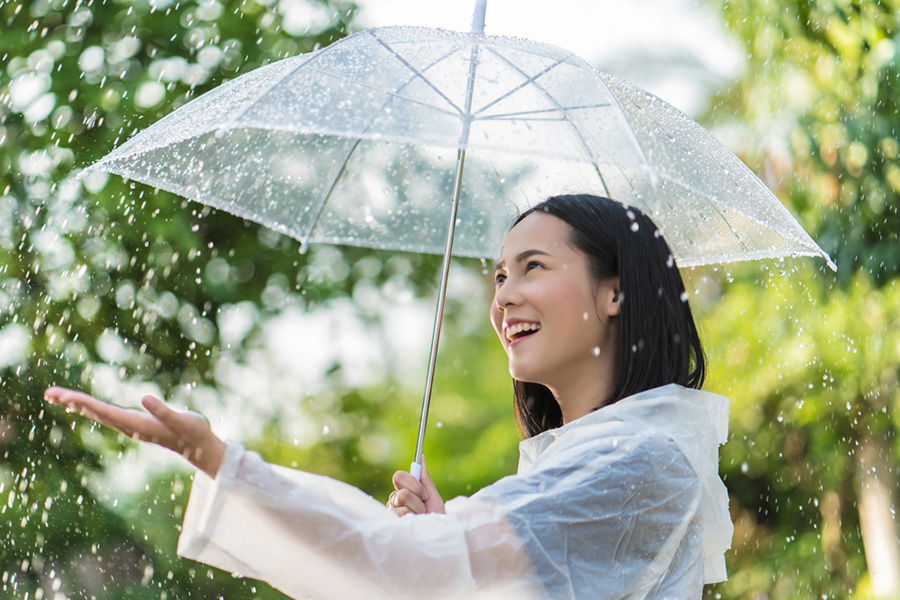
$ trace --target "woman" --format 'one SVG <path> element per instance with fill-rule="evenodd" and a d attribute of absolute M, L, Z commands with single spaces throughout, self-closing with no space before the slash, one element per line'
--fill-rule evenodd
<path fill-rule="evenodd" d="M 267 463 L 235 442 L 220 441 L 200 414 L 175 411 L 151 395 L 141 401 L 148 413 L 117 408 L 78 392 L 50 387 L 46 398 L 131 435 L 178 451 L 202 471 L 196 474 L 178 546 L 178 554 L 267 582 L 294 597 L 360 598 L 412 596 L 550 598 L 699 598 L 704 584 L 725 579 L 724 553 L 730 545 L 732 528 L 727 509 L 727 494 L 717 472 L 718 445 L 726 439 L 728 400 L 700 390 L 704 376 L 704 357 L 681 279 L 666 242 L 648 217 L 609 199 L 586 195 L 555 196 L 519 216 L 507 236 L 495 273 L 496 284 L 490 319 L 508 356 L 514 382 L 516 415 L 523 433 L 518 473 L 445 505 L 425 468 L 421 484 L 405 472 L 396 472 L 388 509 L 354 487 L 331 479 Z"/>

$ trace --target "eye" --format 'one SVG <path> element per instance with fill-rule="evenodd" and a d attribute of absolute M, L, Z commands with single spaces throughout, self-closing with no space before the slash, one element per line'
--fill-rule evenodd
<path fill-rule="evenodd" d="M 540 263 L 536 261 L 529 261 L 526 265 L 526 269 L 525 267 L 526 272 L 530 271 L 533 267 L 537 267 L 544 268 L 544 266 Z"/>
<path fill-rule="evenodd" d="M 499 285 L 505 281 L 506 277 L 507 276 L 502 273 L 499 272 L 495 274 L 495 284 Z"/>

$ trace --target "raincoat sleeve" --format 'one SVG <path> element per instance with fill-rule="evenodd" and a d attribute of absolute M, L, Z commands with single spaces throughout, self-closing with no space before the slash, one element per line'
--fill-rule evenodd
<path fill-rule="evenodd" d="M 225 459 L 215 479 L 196 472 L 177 554 L 242 575 L 263 580 L 295 598 L 413 597 L 469 598 L 488 593 L 493 597 L 540 598 L 643 598 L 668 577 L 688 581 L 699 595 L 703 569 L 674 569 L 697 503 L 696 479 L 675 447 L 661 440 L 607 430 L 605 443 L 587 439 L 555 454 L 546 466 L 530 473 L 507 477 L 471 496 L 450 500 L 446 513 L 397 517 L 381 503 L 354 487 L 329 478 L 265 463 L 257 454 L 229 441 Z"/>

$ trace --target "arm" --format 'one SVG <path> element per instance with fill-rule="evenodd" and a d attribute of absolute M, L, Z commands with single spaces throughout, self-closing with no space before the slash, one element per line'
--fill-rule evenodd
<path fill-rule="evenodd" d="M 142 398 L 142 405 L 147 412 L 116 406 L 75 390 L 52 386 L 45 391 L 46 401 L 118 430 L 134 439 L 154 443 L 177 452 L 198 468 L 177 550 L 179 554 L 244 575 L 262 579 L 292 595 L 341 598 L 358 597 L 361 589 L 371 598 L 394 588 L 395 596 L 404 596 L 409 590 L 436 587 L 437 595 L 466 594 L 474 590 L 462 528 L 456 520 L 434 514 L 435 523 L 406 521 L 397 528 L 398 518 L 382 505 L 352 486 L 324 477 L 266 463 L 254 452 L 245 452 L 239 444 L 227 444 L 212 433 L 208 420 L 195 412 L 174 410 L 153 395 Z"/>
<path fill-rule="evenodd" d="M 446 503 L 447 513 L 397 517 L 388 508 L 356 488 L 329 478 L 266 463 L 257 455 L 230 441 L 219 476 L 214 481 L 197 473 L 178 550 L 182 556 L 263 580 L 294 597 L 340 598 L 355 597 L 364 589 L 368 598 L 421 596 L 470 598 L 486 591 L 500 597 L 605 598 L 639 597 L 652 588 L 672 590 L 672 597 L 697 597 L 701 588 L 702 570 L 693 558 L 700 542 L 695 520 L 698 493 L 690 466 L 672 443 L 639 436 L 613 428 L 601 442 L 578 446 L 559 454 L 541 469 L 528 475 L 507 477 L 469 498 L 458 498 Z"/>
<path fill-rule="evenodd" d="M 266 463 L 256 452 L 246 450 L 239 444 L 229 441 L 222 467 L 214 480 L 201 473 L 196 473 L 177 550 L 179 555 L 265 581 L 292 597 L 343 598 L 368 597 L 404 598 L 427 589 L 436 597 L 470 597 L 478 588 L 471 572 L 463 523 L 452 517 L 436 514 L 400 519 L 381 503 L 356 488 L 330 478 Z"/>

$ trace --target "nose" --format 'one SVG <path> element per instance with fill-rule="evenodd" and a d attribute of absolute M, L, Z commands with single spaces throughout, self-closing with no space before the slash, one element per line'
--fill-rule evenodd
<path fill-rule="evenodd" d="M 514 281 L 508 278 L 496 291 L 494 300 L 496 308 L 501 311 L 505 310 L 508 307 L 518 305 L 521 301 L 521 293 Z"/>

